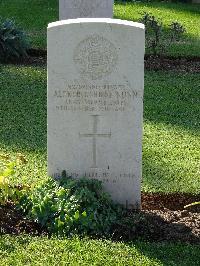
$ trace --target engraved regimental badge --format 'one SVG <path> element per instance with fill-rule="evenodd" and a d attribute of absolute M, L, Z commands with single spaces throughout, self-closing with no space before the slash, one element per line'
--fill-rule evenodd
<path fill-rule="evenodd" d="M 116 65 L 118 60 L 118 56 L 116 47 L 108 40 L 101 36 L 95 34 L 90 36 L 82 41 L 78 44 L 74 51 L 74 61 L 77 69 L 80 74 L 89 79 L 94 80 L 99 80 L 112 73 Z"/>

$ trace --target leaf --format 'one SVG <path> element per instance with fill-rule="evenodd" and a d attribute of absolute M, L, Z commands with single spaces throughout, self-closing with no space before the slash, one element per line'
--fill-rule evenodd
<path fill-rule="evenodd" d="M 7 167 L 7 168 L 11 169 L 12 168 L 13 169 L 16 165 L 16 163 L 15 162 L 11 162 L 6 165 Z"/>
<path fill-rule="evenodd" d="M 82 216 L 85 217 L 87 217 L 87 214 L 85 210 L 83 213 L 82 211 Z"/>
<path fill-rule="evenodd" d="M 3 173 L 3 176 L 6 177 L 10 176 L 10 175 L 14 174 L 14 170 L 12 169 L 7 168 Z"/>
<path fill-rule="evenodd" d="M 74 215 L 75 220 L 78 220 L 80 216 L 79 211 L 77 210 Z"/>
<path fill-rule="evenodd" d="M 3 184 L 8 184 L 9 182 L 7 178 L 5 177 L 7 176 L 0 176 L 0 183 Z"/>

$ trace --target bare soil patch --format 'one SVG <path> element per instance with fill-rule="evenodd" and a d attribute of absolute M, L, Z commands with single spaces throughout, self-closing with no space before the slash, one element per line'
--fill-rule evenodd
<path fill-rule="evenodd" d="M 158 193 L 142 193 L 142 210 L 139 212 L 128 212 L 125 218 L 125 223 L 117 226 L 114 235 L 115 238 L 120 238 L 126 240 L 132 240 L 137 238 L 141 238 L 146 239 L 150 241 L 172 241 L 174 242 L 179 241 L 194 244 L 200 244 L 200 205 L 194 206 L 184 210 L 184 206 L 193 202 L 200 201 L 200 195 L 185 194 L 179 193 L 166 194 Z M 135 222 L 131 228 L 127 224 L 131 221 Z"/>
<path fill-rule="evenodd" d="M 158 55 L 160 56 L 150 55 L 145 55 L 145 69 L 148 70 L 158 71 L 160 70 L 171 71 L 169 70 L 176 71 L 177 71 L 189 73 L 200 73 L 200 57 L 177 57 Z M 47 62 L 47 52 L 46 50 L 38 49 L 29 49 L 28 52 L 28 56 L 29 57 L 15 61 L 14 60 L 8 63 L 10 63 L 18 65 L 35 66 L 46 66 Z"/>
<path fill-rule="evenodd" d="M 146 56 L 145 57 L 145 69 L 148 70 L 152 70 L 157 71 L 161 70 L 170 71 L 172 70 L 177 71 L 192 73 L 200 73 L 200 58 L 198 57 L 185 57 L 187 58 L 180 57 L 174 58 L 176 57 L 164 56 L 158 56 L 148 55 Z"/>
<path fill-rule="evenodd" d="M 139 238 L 151 241 L 179 241 L 194 244 L 200 244 L 200 207 L 198 206 L 187 209 L 183 209 L 185 205 L 196 201 L 200 201 L 200 195 L 182 194 L 179 193 L 175 194 L 143 193 L 142 196 L 142 210 L 138 212 L 132 211 L 128 211 L 121 223 L 116 225 L 113 229 L 113 234 L 112 238 L 115 240 L 131 241 Z M 28 219 L 10 203 L 6 207 L 0 206 L 0 230 L 1 234 L 12 234 L 17 235 L 21 233 L 26 233 L 34 235 L 48 234 L 47 231 L 35 222 Z"/>

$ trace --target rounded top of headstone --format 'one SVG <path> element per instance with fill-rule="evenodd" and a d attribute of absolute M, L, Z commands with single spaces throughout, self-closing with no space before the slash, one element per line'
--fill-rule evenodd
<path fill-rule="evenodd" d="M 144 30 L 145 27 L 144 24 L 141 23 L 124 20 L 117 19 L 103 18 L 79 18 L 77 19 L 72 19 L 64 20 L 53 22 L 48 24 L 48 28 L 51 28 L 61 26 L 74 24 L 91 23 L 105 23 L 119 25 L 123 25 L 133 27 Z"/>

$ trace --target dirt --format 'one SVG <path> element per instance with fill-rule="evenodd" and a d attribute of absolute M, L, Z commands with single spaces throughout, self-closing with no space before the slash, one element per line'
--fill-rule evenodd
<path fill-rule="evenodd" d="M 45 235 L 45 230 L 38 224 L 32 220 L 28 219 L 18 210 L 16 208 L 12 203 L 8 203 L 7 206 L 0 206 L 0 234 L 10 234 L 17 235 L 21 233 L 25 233 L 35 235 L 40 235 L 44 233 Z"/>
<path fill-rule="evenodd" d="M 200 206 L 192 207 L 184 210 L 184 206 L 193 202 L 200 201 L 200 195 L 182 194 L 178 193 L 174 194 L 142 193 L 142 211 L 128 211 L 121 222 L 114 227 L 112 237 L 115 240 L 121 240 L 128 241 L 142 238 L 151 241 L 179 241 L 194 244 L 200 244 Z M 36 235 L 47 234 L 46 230 L 35 222 L 28 219 L 10 203 L 6 207 L 0 206 L 0 230 L 1 234 L 12 234 L 17 235 L 21 233 L 26 233 Z"/>
<path fill-rule="evenodd" d="M 139 212 L 128 212 L 124 218 L 124 224 L 120 223 L 115 229 L 113 236 L 113 238 L 117 239 L 126 240 L 133 240 L 138 238 L 142 238 L 151 241 L 172 241 L 174 242 L 179 241 L 194 244 L 200 244 L 200 205 L 198 205 L 184 209 L 184 206 L 193 202 L 200 201 L 200 195 L 185 194 L 177 193 L 168 194 L 154 193 L 142 193 L 142 210 Z M 133 222 L 133 226 L 128 226 L 129 222 Z"/>
<path fill-rule="evenodd" d="M 157 71 L 162 70 L 171 71 L 171 70 L 183 72 L 194 73 L 200 73 L 200 58 L 198 57 L 185 57 L 187 58 L 181 57 L 177 57 L 177 58 L 169 56 L 158 56 L 148 55 L 146 56 L 145 57 L 145 69 L 148 70 L 152 70 Z"/>
<path fill-rule="evenodd" d="M 158 71 L 161 70 L 172 71 L 170 70 L 176 71 L 192 73 L 200 73 L 200 57 L 178 57 L 159 55 L 160 56 L 154 55 L 145 55 L 145 69 L 148 70 Z M 28 52 L 28 57 L 26 58 L 15 61 L 9 62 L 10 63 L 20 65 L 42 66 L 46 66 L 47 62 L 47 52 L 46 50 L 38 49 L 29 49 Z"/>

